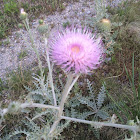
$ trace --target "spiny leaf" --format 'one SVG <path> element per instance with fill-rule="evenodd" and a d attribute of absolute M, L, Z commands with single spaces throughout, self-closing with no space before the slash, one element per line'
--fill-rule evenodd
<path fill-rule="evenodd" d="M 103 86 L 102 86 L 97 98 L 97 103 L 98 109 L 101 108 L 102 105 L 106 96 L 106 92 L 104 84 Z"/>
<path fill-rule="evenodd" d="M 96 105 L 97 104 L 89 100 L 85 97 L 81 97 L 79 100 L 81 104 L 86 104 L 86 105 L 94 110 L 97 110 Z"/>

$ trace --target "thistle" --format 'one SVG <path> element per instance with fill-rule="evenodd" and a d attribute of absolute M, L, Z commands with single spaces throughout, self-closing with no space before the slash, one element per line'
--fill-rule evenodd
<path fill-rule="evenodd" d="M 25 9 L 21 8 L 20 17 L 23 21 L 24 20 L 26 19 L 28 15 L 24 10 Z"/>
<path fill-rule="evenodd" d="M 89 72 L 94 69 L 97 69 L 101 63 L 102 61 L 102 57 L 104 52 L 102 42 L 100 37 L 96 39 L 94 34 L 93 36 L 90 31 L 79 29 L 74 28 L 72 29 L 66 29 L 66 31 L 58 34 L 56 39 L 49 45 L 51 45 L 50 50 L 52 60 L 56 65 L 60 65 L 62 69 L 67 72 L 81 73 L 85 73 Z"/>
<path fill-rule="evenodd" d="M 37 29 L 40 34 L 44 34 L 47 33 L 48 27 L 49 26 L 45 24 L 43 20 L 39 20 L 39 27 L 38 25 Z"/>
<path fill-rule="evenodd" d="M 18 26 L 19 28 L 23 28 L 23 24 L 19 23 Z"/>
<path fill-rule="evenodd" d="M 100 25 L 101 29 L 104 31 L 110 32 L 111 30 L 111 23 L 109 19 L 102 19 Z"/>

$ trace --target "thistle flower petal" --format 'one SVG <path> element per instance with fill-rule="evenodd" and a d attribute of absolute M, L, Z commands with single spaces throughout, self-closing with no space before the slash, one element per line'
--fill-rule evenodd
<path fill-rule="evenodd" d="M 100 64 L 101 64 L 103 60 L 102 59 L 103 53 L 104 55 L 103 45 L 100 37 L 96 39 L 95 37 L 96 37 L 94 33 L 94 35 L 89 31 L 85 29 L 75 29 L 77 28 L 69 29 L 68 28 L 64 31 L 66 32 L 59 33 L 57 36 L 50 45 L 50 55 L 52 59 L 52 60 L 56 65 L 60 65 L 63 70 L 67 72 L 81 73 L 85 73 L 89 72 L 94 69 L 98 68 Z"/>

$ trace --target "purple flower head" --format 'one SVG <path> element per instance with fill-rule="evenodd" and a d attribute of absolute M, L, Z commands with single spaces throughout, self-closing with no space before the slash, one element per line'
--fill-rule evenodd
<path fill-rule="evenodd" d="M 93 34 L 89 31 L 88 31 L 85 29 L 82 30 L 81 28 L 79 29 L 74 28 L 70 29 L 66 29 L 65 32 L 61 33 L 59 33 L 52 43 L 50 49 L 50 53 L 52 60 L 56 65 L 60 65 L 62 69 L 67 72 L 81 73 L 85 73 L 89 72 L 93 69 L 99 68 L 98 67 L 102 61 L 101 59 L 103 55 L 104 51 L 103 52 L 102 42 L 100 37 L 96 39 L 95 40 L 95 35 L 91 35 Z"/>

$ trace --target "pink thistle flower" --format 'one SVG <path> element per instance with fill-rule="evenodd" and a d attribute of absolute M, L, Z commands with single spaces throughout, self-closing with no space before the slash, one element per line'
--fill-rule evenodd
<path fill-rule="evenodd" d="M 85 73 L 89 72 L 94 69 L 98 68 L 100 64 L 103 60 L 101 59 L 103 55 L 104 51 L 103 50 L 101 38 L 95 39 L 95 35 L 91 35 L 93 34 L 89 31 L 80 29 L 73 28 L 72 30 L 68 29 L 66 29 L 66 31 L 62 33 L 59 33 L 56 39 L 52 42 L 50 50 L 50 54 L 53 61 L 56 65 L 60 65 L 63 70 L 64 68 L 64 71 L 69 72 L 73 71 L 75 73 Z"/>

